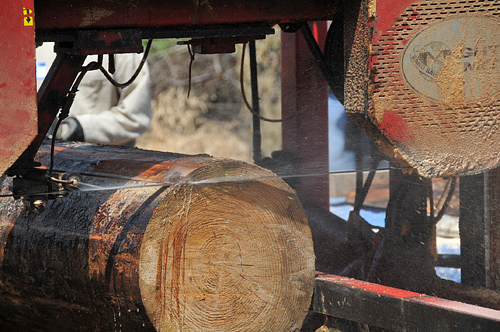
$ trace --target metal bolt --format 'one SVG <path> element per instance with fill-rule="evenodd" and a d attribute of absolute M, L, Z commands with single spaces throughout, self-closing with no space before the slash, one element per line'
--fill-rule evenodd
<path fill-rule="evenodd" d="M 42 200 L 38 199 L 33 202 L 33 206 L 38 209 L 42 208 L 44 204 Z"/>
<path fill-rule="evenodd" d="M 47 206 L 46 207 L 47 203 L 46 200 L 39 198 L 34 198 L 29 207 L 29 211 L 30 210 L 34 212 L 41 213 L 45 211 Z"/>

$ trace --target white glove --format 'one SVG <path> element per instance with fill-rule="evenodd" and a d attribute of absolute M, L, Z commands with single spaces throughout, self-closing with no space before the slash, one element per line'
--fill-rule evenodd
<path fill-rule="evenodd" d="M 74 118 L 69 117 L 63 120 L 60 125 L 56 134 L 56 139 L 68 140 L 77 141 L 84 141 L 84 136 L 83 129 L 78 121 Z"/>

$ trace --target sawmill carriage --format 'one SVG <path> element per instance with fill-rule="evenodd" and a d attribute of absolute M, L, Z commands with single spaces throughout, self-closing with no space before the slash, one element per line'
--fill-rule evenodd
<path fill-rule="evenodd" d="M 142 331 L 313 331 L 319 328 L 346 331 L 373 329 L 404 331 L 497 331 L 500 327 L 498 206 L 500 195 L 499 151 L 500 59 L 500 3 L 494 0 L 383 0 L 375 1 L 305 0 L 201 1 L 129 0 L 3 0 L 0 5 L 0 111 L 5 121 L 0 130 L 2 193 L 0 205 L 0 325 L 2 331 Z M 83 75 L 93 69 L 112 73 L 113 63 L 103 63 L 103 54 L 148 53 L 142 41 L 162 38 L 182 38 L 193 53 L 233 53 L 235 44 L 249 44 L 252 79 L 253 143 L 255 165 L 228 159 L 146 151 L 140 149 L 46 140 L 51 125 L 71 113 L 71 104 Z M 371 138 L 370 171 L 364 182 L 362 138 L 351 137 L 357 148 L 356 195 L 347 223 L 329 212 L 328 121 L 328 93 L 334 93 L 351 119 Z M 260 148 L 260 120 L 254 43 L 275 32 L 274 26 L 281 32 L 283 147 L 270 158 L 263 158 Z M 434 210 L 432 178 L 446 178 L 450 198 L 460 183 L 460 257 L 437 256 L 435 227 L 441 213 Z M 380 160 L 390 160 L 388 203 L 384 227 L 375 228 L 359 215 Z M 37 93 L 34 49 L 45 42 L 55 42 L 56 59 Z M 434 275 L 434 265 L 461 267 L 461 284 L 445 281 Z M 97 63 L 84 64 L 88 55 L 99 55 Z M 441 203 L 443 213 L 449 200 Z"/>

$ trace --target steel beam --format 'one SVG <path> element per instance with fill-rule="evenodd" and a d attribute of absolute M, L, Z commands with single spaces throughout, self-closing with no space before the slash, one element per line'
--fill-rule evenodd
<path fill-rule="evenodd" d="M 290 118 L 282 124 L 283 136 L 283 150 L 293 152 L 296 157 L 300 174 L 327 174 L 328 170 L 328 85 L 321 72 L 303 37 L 300 33 L 282 33 L 281 40 L 281 63 L 282 97 L 282 112 L 283 118 Z M 299 195 L 320 204 L 325 207 L 329 207 L 329 180 L 328 175 L 320 175 L 313 177 L 300 178 L 297 190 Z M 311 23 L 313 35 L 322 47 L 327 33 L 326 22 Z"/>
<path fill-rule="evenodd" d="M 46 136 L 60 108 L 64 105 L 66 96 L 81 69 L 87 55 L 72 55 L 59 52 L 56 58 L 50 69 L 48 74 L 38 92 L 38 130 L 37 135 L 33 140 L 29 146 L 10 169 L 15 175 L 16 169 L 26 169 L 34 166 L 34 158 L 38 150 Z"/>
<path fill-rule="evenodd" d="M 2 121 L 0 128 L 0 176 L 8 169 L 30 144 L 37 132 L 36 89 L 35 60 L 35 38 L 33 6 L 33 1 L 27 0 L 22 1 L 16 0 L 3 0 L 0 4 L 0 114 Z"/>
<path fill-rule="evenodd" d="M 389 287 L 339 276 L 317 273 L 315 284 L 315 291 L 313 299 L 313 311 L 331 316 L 362 323 L 377 327 L 399 331 L 407 331 L 430 332 L 438 331 L 442 332 L 451 331 L 500 331 L 500 311 L 443 299 L 422 294 Z"/>
<path fill-rule="evenodd" d="M 37 23 L 37 31 L 57 31 L 61 32 L 67 30 L 127 28 L 148 28 L 152 29 L 170 27 L 202 26 L 222 24 L 263 23 L 273 24 L 288 22 L 294 22 L 331 19 L 337 10 L 339 0 L 241 0 L 237 1 L 217 0 L 197 0 L 193 1 L 177 0 L 147 0 L 141 1 L 103 0 L 35 0 L 35 4 Z"/>

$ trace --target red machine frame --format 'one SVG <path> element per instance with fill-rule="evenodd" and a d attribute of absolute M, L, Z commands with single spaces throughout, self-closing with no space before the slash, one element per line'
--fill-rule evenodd
<path fill-rule="evenodd" d="M 2 51 L 0 55 L 0 100 L 13 100 L 10 105 L 23 105 L 20 112 L 11 108 L 1 108 L 5 119 L 13 119 L 8 128 L 2 129 L 2 149 L 6 148 L 6 142 L 17 142 L 14 150 L 23 154 L 10 169 L 9 175 L 35 166 L 33 159 L 59 109 L 67 103 L 66 96 L 86 59 L 86 54 L 132 52 L 138 50 L 143 39 L 174 37 L 232 37 L 264 34 L 275 24 L 285 25 L 308 21 L 323 21 L 312 26 L 313 34 L 321 44 L 326 34 L 326 21 L 335 19 L 341 2 L 333 0 L 245 0 L 239 1 L 211 0 L 181 1 L 145 0 L 141 2 L 127 1 L 109 1 L 35 0 L 34 4 L 28 0 L 22 1 L 6 0 L 0 6 L 0 12 L 12 11 L 13 15 L 8 21 L 10 27 L 15 21 L 18 27 L 3 31 L 5 19 L 0 22 L 0 44 L 10 40 L 9 53 Z M 382 286 L 354 281 L 334 276 L 318 275 L 313 309 L 321 313 L 381 326 L 372 319 L 363 320 L 345 305 L 364 303 L 359 308 L 368 312 L 383 302 L 397 315 L 409 314 L 401 308 L 403 302 L 405 310 L 413 310 L 414 306 L 405 306 L 410 303 L 426 307 L 411 317 L 412 321 L 431 312 L 436 319 L 443 310 L 450 314 L 441 319 L 455 319 L 460 316 L 475 326 L 498 326 L 500 319 L 498 312 L 467 305 L 460 305 L 399 290 L 391 290 L 389 295 Z M 283 126 L 284 149 L 296 152 L 301 172 L 326 174 L 328 170 L 328 151 L 327 90 L 313 103 L 314 115 L 301 116 Z M 304 72 L 315 60 L 300 34 L 283 34 L 283 115 L 292 114 L 308 103 L 312 94 L 327 84 L 319 69 L 308 72 L 305 80 Z M 35 100 L 35 80 L 35 30 L 37 43 L 48 41 L 60 42 L 60 46 L 71 45 L 73 52 L 59 54 Z M 311 178 L 300 185 L 300 191 L 323 205 L 328 205 L 328 176 L 320 175 L 311 187 Z M 22 90 L 12 90 L 13 95 L 3 96 L 1 88 L 16 80 L 23 80 Z M 21 18 L 34 17 L 35 25 L 21 31 Z M 413 325 L 381 325 L 385 327 L 403 330 Z M 9 149 L 1 155 L 16 159 Z M 26 15 L 26 9 L 34 9 L 34 16 Z M 17 59 L 14 64 L 4 67 L 13 57 Z M 343 306 L 331 305 L 343 300 Z M 38 115 L 33 112 L 38 103 Z M 431 331 L 436 326 L 430 326 L 427 330 Z M 20 94 L 25 99 L 19 102 Z"/>

